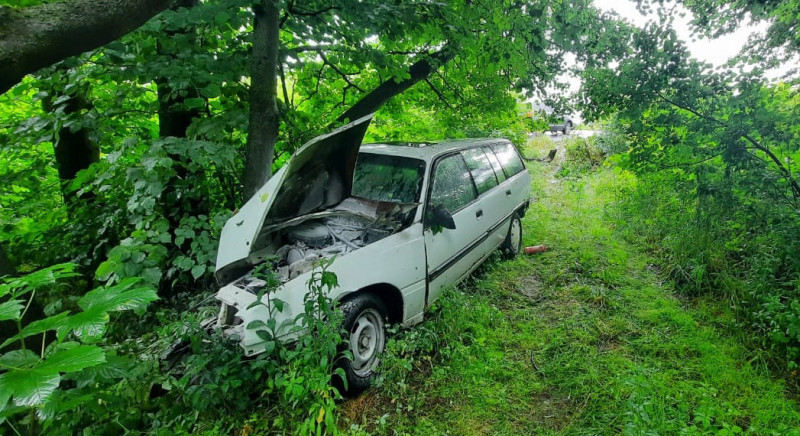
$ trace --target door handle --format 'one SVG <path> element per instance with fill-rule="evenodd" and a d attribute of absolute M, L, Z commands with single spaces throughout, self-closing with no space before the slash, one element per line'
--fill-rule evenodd
<path fill-rule="evenodd" d="M 476 213 L 476 218 L 479 219 L 483 216 L 483 212 L 482 210 L 478 210 Z"/>
<path fill-rule="evenodd" d="M 510 189 L 505 191 L 506 196 L 511 196 L 512 193 Z"/>

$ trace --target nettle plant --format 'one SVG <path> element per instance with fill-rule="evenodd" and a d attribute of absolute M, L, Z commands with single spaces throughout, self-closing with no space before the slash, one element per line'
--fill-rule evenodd
<path fill-rule="evenodd" d="M 59 390 L 69 390 L 61 382 L 71 375 L 106 362 L 106 350 L 101 343 L 105 335 L 111 312 L 131 310 L 141 313 L 148 304 L 158 298 L 154 288 L 135 279 L 127 279 L 111 286 L 104 286 L 93 289 L 77 300 L 77 310 L 66 310 L 29 323 L 24 319 L 37 294 L 47 292 L 60 282 L 78 275 L 74 271 L 76 264 L 66 263 L 52 266 L 18 278 L 8 279 L 0 285 L 0 322 L 7 324 L 16 324 L 17 333 L 0 343 L 0 424 L 13 415 L 35 412 L 40 420 L 45 420 L 61 412 L 58 407 L 70 407 L 70 405 L 51 401 Z M 32 417 L 27 423 L 34 427 L 35 423 Z M 30 348 L 35 343 L 37 348 Z"/>
<path fill-rule="evenodd" d="M 299 335 L 296 344 L 285 345 L 276 336 L 281 327 L 274 318 L 275 314 L 284 311 L 285 302 L 271 295 L 280 285 L 268 263 L 254 271 L 254 275 L 264 281 L 265 285 L 257 295 L 257 300 L 250 306 L 265 305 L 270 315 L 265 321 L 256 320 L 249 323 L 246 328 L 255 330 L 257 335 L 267 342 L 266 352 L 258 356 L 254 366 L 267 369 L 268 376 L 266 394 L 277 394 L 283 404 L 288 404 L 300 414 L 302 423 L 294 430 L 304 434 L 336 431 L 336 423 L 334 415 L 335 400 L 342 397 L 334 383 L 334 377 L 346 381 L 344 371 L 336 366 L 337 358 L 352 358 L 344 345 L 343 315 L 329 295 L 332 289 L 338 286 L 337 276 L 328 270 L 335 258 L 321 260 L 308 282 L 308 292 L 304 298 L 304 310 L 294 320 L 291 330 Z"/>

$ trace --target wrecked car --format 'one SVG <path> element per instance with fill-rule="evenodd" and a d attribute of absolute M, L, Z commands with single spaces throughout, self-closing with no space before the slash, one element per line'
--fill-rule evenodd
<path fill-rule="evenodd" d="M 522 233 L 521 220 L 529 204 L 530 177 L 516 149 L 506 139 L 477 139 L 449 140 L 433 143 L 393 143 L 360 145 L 371 117 L 364 117 L 304 145 L 223 227 L 215 272 L 222 286 L 215 297 L 222 303 L 216 326 L 237 339 L 247 356 L 265 352 L 266 341 L 245 326 L 255 320 L 277 319 L 279 339 L 289 341 L 297 337 L 291 321 L 304 309 L 303 301 L 314 266 L 322 259 L 336 258 L 328 269 L 337 275 L 339 285 L 329 296 L 340 303 L 353 359 L 342 362 L 349 393 L 357 393 L 368 386 L 385 345 L 387 324 L 410 326 L 422 321 L 424 308 L 438 297 L 443 290 L 464 278 L 498 248 L 512 255 L 520 250 Z M 268 262 L 281 283 L 273 295 L 284 303 L 279 311 L 271 311 L 265 305 L 253 304 L 265 282 L 252 273 L 255 266 Z"/>

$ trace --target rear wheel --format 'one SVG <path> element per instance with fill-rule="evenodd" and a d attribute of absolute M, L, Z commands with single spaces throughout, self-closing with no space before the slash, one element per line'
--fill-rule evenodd
<path fill-rule="evenodd" d="M 505 257 L 508 258 L 513 258 L 521 251 L 522 241 L 522 228 L 521 221 L 518 215 L 515 212 L 512 216 L 508 233 L 506 238 L 501 247 Z"/>
<path fill-rule="evenodd" d="M 347 333 L 347 342 L 341 351 L 348 350 L 352 353 L 352 359 L 346 356 L 341 356 L 337 362 L 337 367 L 343 369 L 346 379 L 346 387 L 339 377 L 334 377 L 335 385 L 341 392 L 353 397 L 369 387 L 374 376 L 386 343 L 386 329 L 387 311 L 382 300 L 372 294 L 361 294 L 345 302 L 340 306 L 344 316 L 343 325 Z"/>

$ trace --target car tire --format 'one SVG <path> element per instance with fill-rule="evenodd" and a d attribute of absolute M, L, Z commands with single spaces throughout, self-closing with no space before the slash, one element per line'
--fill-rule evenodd
<path fill-rule="evenodd" d="M 346 385 L 340 376 L 334 375 L 334 385 L 343 395 L 356 396 L 369 387 L 374 376 L 386 343 L 386 335 L 387 311 L 384 303 L 380 298 L 372 294 L 364 293 L 342 303 L 340 307 L 344 315 L 343 326 L 346 332 L 346 340 L 341 348 L 340 353 L 349 350 L 352 354 L 352 358 L 341 354 L 336 363 L 336 368 L 342 368 L 346 378 Z"/>
<path fill-rule="evenodd" d="M 513 213 L 507 236 L 501 246 L 501 249 L 505 258 L 510 259 L 515 257 L 522 249 L 522 229 L 521 220 L 517 213 Z"/>

